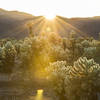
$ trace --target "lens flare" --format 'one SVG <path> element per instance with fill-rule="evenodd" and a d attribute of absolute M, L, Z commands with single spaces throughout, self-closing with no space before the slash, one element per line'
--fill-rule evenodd
<path fill-rule="evenodd" d="M 43 100 L 43 91 L 44 90 L 40 89 L 38 91 L 37 89 L 37 94 L 35 100 Z"/>
<path fill-rule="evenodd" d="M 37 94 L 42 95 L 43 94 L 43 90 L 41 89 L 39 90 L 37 90 Z"/>

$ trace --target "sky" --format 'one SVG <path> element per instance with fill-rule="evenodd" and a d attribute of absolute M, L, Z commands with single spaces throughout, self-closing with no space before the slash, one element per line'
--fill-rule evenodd
<path fill-rule="evenodd" d="M 44 16 L 53 16 L 58 15 L 70 18 L 71 17 L 87 17 L 96 16 L 100 16 L 100 0 L 0 0 L 0 8 L 2 8 L 8 10 L 16 10 L 26 12 L 34 15 L 37 16 L 43 15 Z"/>

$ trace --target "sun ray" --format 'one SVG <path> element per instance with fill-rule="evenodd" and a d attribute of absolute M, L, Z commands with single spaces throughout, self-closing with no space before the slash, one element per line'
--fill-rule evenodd
<path fill-rule="evenodd" d="M 47 22 L 45 19 L 42 27 L 40 33 L 41 34 L 45 33 L 45 29 Z"/>
<path fill-rule="evenodd" d="M 44 23 L 44 19 L 40 20 L 42 21 L 39 21 L 35 27 L 33 25 L 34 29 L 33 29 L 35 33 L 36 35 L 36 31 L 38 35 L 39 34 Z"/>
<path fill-rule="evenodd" d="M 28 20 L 26 24 L 30 24 L 30 23 L 34 25 L 35 24 L 44 19 L 42 18 L 44 17 L 37 17 L 39 18 L 34 19 L 36 18 L 29 19 L 31 20 L 29 22 Z"/>
<path fill-rule="evenodd" d="M 12 37 L 13 33 L 15 33 L 16 32 L 16 34 L 19 34 L 24 31 L 25 29 L 24 29 L 25 26 L 27 28 L 28 26 L 27 26 L 30 22 L 32 25 L 36 25 L 38 22 L 43 19 L 43 17 L 39 17 L 35 19 L 32 18 L 31 21 L 27 21 L 26 24 L 24 23 L 13 29 L 12 30 L 8 31 L 8 36 L 10 34 Z M 22 29 L 20 29 L 22 25 L 23 27 Z M 3 35 L 4 37 L 6 37 Z M 34 20 L 34 23 L 33 23 Z M 33 20 L 32 20 L 33 19 Z M 24 24 L 25 24 L 25 25 Z M 24 26 L 23 25 L 24 25 Z M 6 35 L 7 35 L 7 34 Z"/>
<path fill-rule="evenodd" d="M 66 30 L 64 28 L 60 23 L 59 21 L 58 23 L 58 19 L 56 22 L 57 32 L 59 34 L 62 36 L 64 36 L 68 37 L 69 34 L 66 34 Z"/>
<path fill-rule="evenodd" d="M 57 27 L 56 23 L 57 25 L 56 18 L 53 22 L 53 28 L 54 32 L 58 33 Z"/>
<path fill-rule="evenodd" d="M 42 31 L 41 31 L 44 25 L 45 21 L 43 19 L 39 24 L 37 28 L 38 32 L 38 34 L 41 34 Z"/>
<path fill-rule="evenodd" d="M 66 22 L 62 19 L 61 18 L 57 18 L 58 21 L 64 25 L 65 25 L 72 28 L 73 29 L 77 32 L 81 33 L 79 34 L 85 37 L 89 36 L 88 35 L 87 33 L 83 32 L 70 24 Z"/>

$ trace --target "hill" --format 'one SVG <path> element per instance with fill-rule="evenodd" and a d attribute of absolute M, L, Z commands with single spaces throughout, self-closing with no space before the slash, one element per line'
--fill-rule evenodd
<path fill-rule="evenodd" d="M 22 12 L 14 11 L 7 11 L 3 9 L 0 9 L 0 38 L 4 38 L 13 37 L 18 39 L 23 38 L 29 35 L 29 30 L 27 24 L 31 22 L 33 24 L 32 29 L 33 27 L 33 33 L 35 34 L 39 34 L 39 32 L 40 32 L 42 28 L 43 27 L 40 27 L 44 25 L 43 18 L 42 16 L 37 16 L 39 17 L 33 16 L 33 15 Z M 100 18 L 99 16 L 95 17 L 83 18 L 67 18 L 59 16 L 57 16 L 56 19 L 57 24 L 56 27 L 56 31 L 53 29 L 52 28 L 54 26 L 50 25 L 52 26 L 47 25 L 47 27 L 51 27 L 52 30 L 52 32 L 56 32 L 60 34 L 60 36 L 67 37 L 72 30 L 76 31 L 77 33 L 82 35 L 91 36 L 95 38 L 98 38 L 98 34 L 100 31 Z M 50 21 L 49 24 L 51 23 Z"/>
<path fill-rule="evenodd" d="M 65 22 L 70 24 L 76 28 L 77 29 L 86 34 L 88 35 L 86 36 L 91 36 L 95 38 L 98 38 L 99 34 L 98 34 L 100 31 L 100 16 L 98 16 L 94 17 L 82 18 L 73 18 L 69 19 L 62 17 L 60 17 L 61 19 L 65 21 Z"/>
<path fill-rule="evenodd" d="M 0 10 L 0 38 L 14 37 L 15 38 L 23 38 L 27 36 L 28 36 L 28 31 L 26 23 L 30 21 L 31 20 L 35 20 L 33 19 L 39 18 L 34 16 L 33 16 L 29 14 L 23 12 L 13 11 L 8 11 L 1 9 Z"/>

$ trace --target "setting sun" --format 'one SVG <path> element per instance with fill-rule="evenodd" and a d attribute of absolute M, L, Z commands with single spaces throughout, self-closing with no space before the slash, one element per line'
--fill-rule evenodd
<path fill-rule="evenodd" d="M 74 17 L 83 17 L 98 16 L 100 15 L 100 8 L 99 3 L 100 5 L 100 0 L 9 0 L 11 1 L 7 0 L 1 0 L 0 3 L 0 7 L 8 10 L 16 10 L 26 12 L 36 16 L 41 16 L 46 15 L 44 16 L 48 19 L 51 19 L 55 17 L 55 14 L 60 16 L 69 17 L 67 18 Z M 10 5 L 9 4 L 9 3 L 13 5 L 12 6 Z M 49 14 L 52 13 L 54 14 Z"/>
<path fill-rule="evenodd" d="M 55 19 L 56 15 L 52 14 L 47 13 L 49 14 L 44 15 L 45 18 L 49 20 L 51 20 Z"/>

